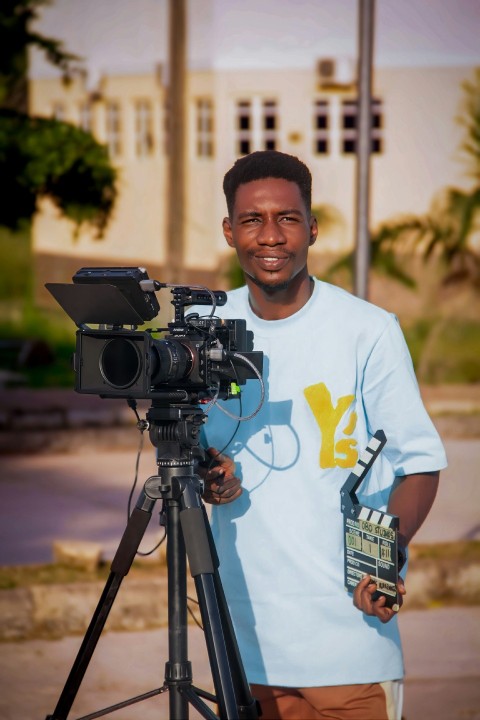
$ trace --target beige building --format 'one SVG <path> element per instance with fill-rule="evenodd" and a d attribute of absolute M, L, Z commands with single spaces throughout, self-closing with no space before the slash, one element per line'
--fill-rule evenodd
<path fill-rule="evenodd" d="M 349 250 L 354 242 L 356 108 L 353 60 L 320 58 L 312 69 L 280 70 L 190 71 L 187 86 L 186 206 L 176 210 L 185 213 L 186 231 L 184 265 L 188 282 L 202 282 L 211 286 L 226 287 L 225 270 L 231 256 L 221 234 L 221 221 L 226 212 L 221 186 L 224 173 L 239 155 L 270 147 L 297 155 L 312 169 L 314 206 L 326 204 L 335 207 L 338 221 L 324 230 L 312 252 L 312 271 L 325 264 L 325 258 Z M 75 239 L 73 223 L 62 218 L 52 205 L 46 201 L 34 221 L 33 236 L 39 299 L 45 281 L 68 280 L 77 268 L 87 265 L 143 265 L 159 280 L 170 282 L 166 250 L 166 192 L 168 153 L 168 130 L 165 111 L 166 91 L 160 70 L 146 76 L 104 75 L 93 89 L 80 77 L 67 87 L 55 78 L 31 80 L 31 114 L 63 119 L 91 131 L 99 141 L 106 144 L 119 173 L 119 199 L 103 240 L 84 228 Z M 379 69 L 375 72 L 372 141 L 371 226 L 401 213 L 425 212 L 436 190 L 446 185 L 469 186 L 459 154 L 463 131 L 457 120 L 461 106 L 463 81 L 472 77 L 473 67 L 406 67 Z"/>

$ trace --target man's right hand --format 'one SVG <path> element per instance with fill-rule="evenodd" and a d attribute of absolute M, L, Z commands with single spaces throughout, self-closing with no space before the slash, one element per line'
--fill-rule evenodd
<path fill-rule="evenodd" d="M 202 497 L 204 501 L 216 505 L 232 502 L 242 494 L 241 480 L 234 474 L 235 468 L 235 463 L 230 457 L 221 453 L 214 448 L 210 447 L 207 452 L 215 464 L 209 469 L 200 467 L 198 471 L 205 484 L 204 492 Z"/>

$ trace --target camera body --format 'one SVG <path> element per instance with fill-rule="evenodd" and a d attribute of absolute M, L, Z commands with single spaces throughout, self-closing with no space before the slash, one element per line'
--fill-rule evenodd
<path fill-rule="evenodd" d="M 236 395 L 247 379 L 261 377 L 263 353 L 253 351 L 253 333 L 247 330 L 245 319 L 217 319 L 211 311 L 210 317 L 200 317 L 197 312 L 185 317 L 183 308 L 193 305 L 223 305 L 226 301 L 226 293 L 187 286 L 167 285 L 151 279 L 143 268 L 81 268 L 73 278 L 73 285 L 47 284 L 47 288 L 78 326 L 74 359 L 75 390 L 80 393 L 95 394 L 108 398 L 146 399 L 168 402 L 200 402 L 215 398 L 227 399 Z M 176 318 L 165 328 L 138 330 L 138 325 L 155 316 L 160 308 L 154 293 L 162 287 L 171 287 Z M 91 328 L 87 323 L 98 323 L 98 329 Z"/>
<path fill-rule="evenodd" d="M 249 377 L 255 377 L 247 365 L 230 361 L 231 354 L 238 353 L 248 357 L 261 372 L 261 353 L 252 352 L 253 345 L 246 330 L 246 323 L 242 320 L 215 321 L 209 324 L 209 336 L 197 328 L 206 324 L 205 319 L 195 318 L 190 325 L 169 327 L 170 332 L 158 340 L 150 330 L 138 331 L 121 329 L 97 330 L 78 330 L 76 338 L 76 349 L 74 358 L 75 380 L 75 390 L 80 393 L 98 394 L 103 397 L 124 397 L 140 399 L 174 399 L 174 395 L 184 396 L 187 400 L 209 398 L 215 391 L 223 399 L 234 396 L 236 385 L 244 384 Z"/>

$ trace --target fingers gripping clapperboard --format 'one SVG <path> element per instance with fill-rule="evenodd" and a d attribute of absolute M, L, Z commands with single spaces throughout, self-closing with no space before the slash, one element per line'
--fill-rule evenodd
<path fill-rule="evenodd" d="M 341 509 L 344 516 L 344 565 L 346 589 L 352 592 L 361 579 L 368 573 L 377 586 L 377 590 L 373 597 L 386 596 L 386 606 L 398 609 L 397 585 L 399 568 L 398 537 L 399 521 L 398 517 L 360 504 L 356 495 L 356 491 L 371 469 L 375 461 L 386 443 L 386 436 L 382 430 L 378 430 L 373 436 L 341 489 Z"/>

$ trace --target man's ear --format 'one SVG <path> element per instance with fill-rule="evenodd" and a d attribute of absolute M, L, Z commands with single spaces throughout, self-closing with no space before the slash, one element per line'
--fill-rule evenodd
<path fill-rule="evenodd" d="M 318 234 L 318 227 L 317 220 L 315 216 L 311 216 L 310 223 L 310 233 L 309 246 L 311 246 L 316 242 Z"/>
<path fill-rule="evenodd" d="M 228 245 L 231 247 L 234 247 L 234 243 L 232 233 L 232 229 L 231 222 L 229 217 L 224 217 L 222 224 L 223 233 Z"/>

